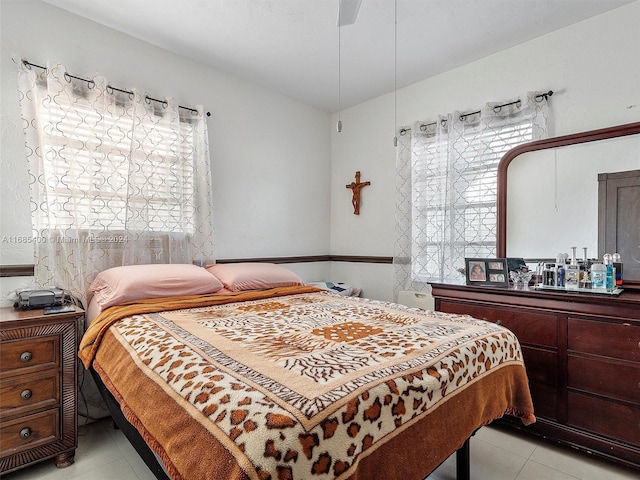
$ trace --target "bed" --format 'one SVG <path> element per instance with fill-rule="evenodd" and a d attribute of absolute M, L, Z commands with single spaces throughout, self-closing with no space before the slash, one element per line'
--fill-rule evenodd
<path fill-rule="evenodd" d="M 351 480 L 421 480 L 464 444 L 477 429 L 504 415 L 514 415 L 527 425 L 535 421 L 526 372 L 517 338 L 506 328 L 470 317 L 414 309 L 391 303 L 341 295 L 303 284 L 296 275 L 280 266 L 236 264 L 199 268 L 197 281 L 183 282 L 172 272 L 165 281 L 159 271 L 132 276 L 131 270 L 94 288 L 95 297 L 112 297 L 91 314 L 90 323 L 81 341 L 79 357 L 96 378 L 115 417 L 130 436 L 144 439 L 144 461 L 162 466 L 152 469 L 158 478 L 236 480 L 332 479 Z M 212 282 L 206 289 L 213 291 L 193 293 L 193 285 Z M 151 283 L 165 283 L 158 288 L 147 286 Z M 168 273 L 177 267 L 163 266 Z"/>

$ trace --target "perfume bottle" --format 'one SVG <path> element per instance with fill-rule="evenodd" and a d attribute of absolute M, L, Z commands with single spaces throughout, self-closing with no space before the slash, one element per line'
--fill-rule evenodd
<path fill-rule="evenodd" d="M 565 266 L 565 289 L 579 289 L 580 273 L 580 265 L 578 265 L 576 257 L 576 247 L 572 247 L 572 255 L 570 264 Z"/>
<path fill-rule="evenodd" d="M 609 291 L 613 290 L 615 283 L 615 275 L 613 263 L 612 256 L 611 254 L 605 254 L 603 257 L 603 261 L 606 271 L 606 275 L 605 280 L 606 290 Z"/>
<path fill-rule="evenodd" d="M 563 264 L 558 264 L 557 267 L 557 286 L 560 287 L 564 287 L 565 285 L 565 269 Z"/>
<path fill-rule="evenodd" d="M 541 286 L 544 285 L 544 277 L 545 263 L 544 261 L 540 261 L 537 265 L 536 270 L 536 284 Z"/>
<path fill-rule="evenodd" d="M 546 286 L 556 286 L 556 275 L 555 264 L 547 263 L 543 271 L 543 284 Z"/>
<path fill-rule="evenodd" d="M 587 249 L 588 251 L 587 247 L 583 247 L 584 256 L 583 259 L 583 266 L 585 277 L 589 277 L 589 272 L 590 272 L 593 261 L 588 258 Z"/>
<path fill-rule="evenodd" d="M 623 282 L 622 279 L 623 268 L 620 254 L 615 252 L 612 256 L 613 265 L 615 270 L 615 286 L 621 286 Z"/>

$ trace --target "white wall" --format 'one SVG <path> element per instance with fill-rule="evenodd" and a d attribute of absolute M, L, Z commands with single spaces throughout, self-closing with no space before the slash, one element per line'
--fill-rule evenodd
<path fill-rule="evenodd" d="M 640 1 L 634 3 L 407 87 L 397 91 L 397 110 L 398 126 L 433 119 L 440 113 L 475 110 L 485 102 L 507 100 L 527 90 L 554 90 L 551 102 L 554 114 L 554 135 L 560 135 L 638 121 L 640 115 Z M 341 112 L 344 131 L 332 134 L 331 205 L 331 254 L 392 256 L 394 251 L 394 236 L 395 150 L 392 143 L 394 132 L 394 95 L 389 94 Z M 375 292 L 378 298 L 393 299 L 393 269 L 391 265 L 362 266 L 356 263 L 332 266 L 332 274 L 339 271 L 342 280 L 351 282 L 358 279 L 364 295 Z M 364 189 L 360 216 L 352 214 L 349 191 L 344 186 L 352 181 L 355 170 L 362 171 L 362 179 L 371 181 L 372 185 Z"/>
<path fill-rule="evenodd" d="M 343 132 L 335 134 L 336 119 L 292 100 L 34 0 L 2 1 L 1 66 L 0 236 L 30 235 L 27 179 L 15 86 L 16 67 L 11 60 L 12 53 L 36 63 L 57 59 L 78 75 L 100 72 L 115 85 L 145 89 L 154 96 L 173 95 L 184 105 L 202 103 L 214 115 L 208 120 L 214 177 L 216 245 L 218 258 L 228 258 L 330 254 L 393 256 L 395 198 L 394 95 L 385 95 L 342 112 Z M 398 125 L 434 118 L 440 112 L 473 110 L 486 101 L 507 99 L 527 90 L 554 90 L 553 105 L 556 135 L 640 120 L 640 1 L 397 91 Z M 307 280 L 351 281 L 361 287 L 365 296 L 388 300 L 393 296 L 392 265 L 339 262 L 291 265 Z M 0 265 L 32 263 L 32 251 L 19 246 L 0 244 Z M 358 169 L 371 185 L 363 190 L 360 216 L 353 215 L 349 185 Z M 10 286 L 30 279 L 0 280 L 0 295 L 4 295 Z"/>
<path fill-rule="evenodd" d="M 10 237 L 31 235 L 28 181 L 16 86 L 17 65 L 11 60 L 13 55 L 41 65 L 49 60 L 63 63 L 69 72 L 82 77 L 100 72 L 115 86 L 145 90 L 153 97 L 173 96 L 183 105 L 203 104 L 212 114 L 208 122 L 214 184 L 216 258 L 237 258 L 318 255 L 327 254 L 329 249 L 330 195 L 330 118 L 328 114 L 269 91 L 41 2 L 33 0 L 3 1 L 1 14 L 1 74 L 0 223 L 0 265 L 33 264 L 32 246 L 16 243 Z M 328 263 L 304 264 L 296 268 L 310 280 L 325 279 L 328 274 Z M 31 283 L 31 278 L 5 279 L 0 284 L 0 297 L 4 297 L 9 289 Z"/>

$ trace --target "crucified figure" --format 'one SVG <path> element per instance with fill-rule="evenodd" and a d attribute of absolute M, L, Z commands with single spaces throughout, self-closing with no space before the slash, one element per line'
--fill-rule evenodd
<path fill-rule="evenodd" d="M 365 182 L 360 182 L 361 176 L 360 171 L 356 171 L 355 176 L 355 182 L 352 182 L 345 187 L 351 189 L 353 193 L 352 200 L 352 204 L 354 208 L 354 214 L 359 216 L 360 210 L 360 194 L 362 188 L 371 184 L 369 181 Z"/>

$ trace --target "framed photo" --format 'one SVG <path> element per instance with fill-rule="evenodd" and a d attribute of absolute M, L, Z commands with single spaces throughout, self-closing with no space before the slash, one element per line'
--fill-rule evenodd
<path fill-rule="evenodd" d="M 465 258 L 466 272 L 466 285 L 473 285 L 507 286 L 509 278 L 508 273 L 507 258 Z"/>

